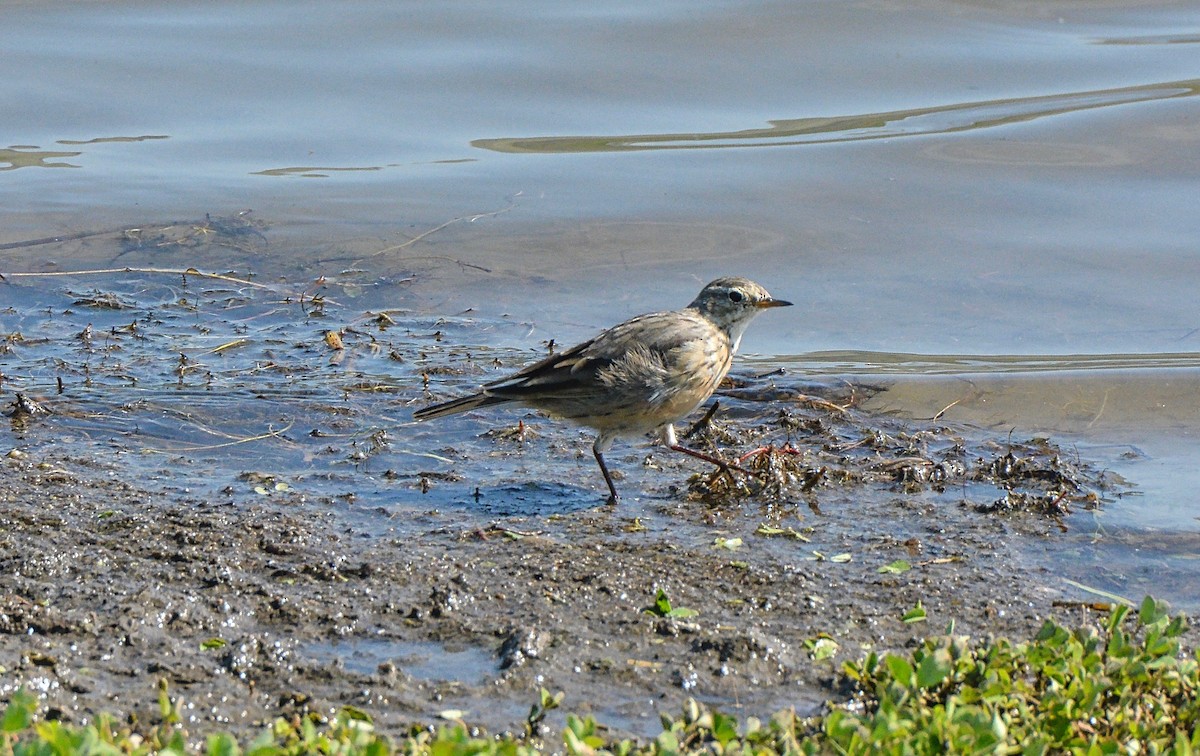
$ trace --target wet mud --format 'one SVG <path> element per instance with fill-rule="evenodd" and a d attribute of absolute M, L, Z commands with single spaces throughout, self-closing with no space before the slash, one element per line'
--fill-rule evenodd
<path fill-rule="evenodd" d="M 869 413 L 861 408 L 876 388 L 861 382 L 808 383 L 784 369 L 743 363 L 718 393 L 716 410 L 696 419 L 687 442 L 753 473 L 726 472 L 648 444 L 619 445 L 609 458 L 624 500 L 609 508 L 586 434 L 525 410 L 470 414 L 445 423 L 411 423 L 411 410 L 462 391 L 538 355 L 494 345 L 525 326 L 468 314 L 451 316 L 362 307 L 361 274 L 297 286 L 239 284 L 237 277 L 166 274 L 169 284 L 142 269 L 35 288 L 11 277 L 6 288 L 0 499 L 0 702 L 21 686 L 41 695 L 46 716 L 79 723 L 104 710 L 140 726 L 156 722 L 159 680 L 180 701 L 188 732 L 249 731 L 277 716 L 329 716 L 345 705 L 367 711 L 386 732 L 452 715 L 491 731 L 521 731 L 541 688 L 564 693 L 563 710 L 590 714 L 618 732 L 653 734 L 661 712 L 692 696 L 740 716 L 765 716 L 786 707 L 810 714 L 843 697 L 840 661 L 906 647 L 931 633 L 1027 637 L 1048 617 L 1086 623 L 1106 597 L 1065 591 L 1063 575 L 1085 578 L 1047 557 L 1131 486 L 1053 439 Z M 257 243 L 260 231 L 247 221 L 192 234 L 188 243 Z M 166 237 L 140 233 L 121 242 L 136 249 Z"/>
<path fill-rule="evenodd" d="M 348 531 L 319 507 L 264 505 L 244 507 L 144 490 L 93 459 L 8 459 L 1 489 L 0 659 L 7 693 L 22 685 L 44 696 L 47 716 L 78 722 L 104 710 L 152 723 L 157 680 L 167 679 L 194 733 L 226 726 L 243 732 L 274 716 L 315 713 L 326 717 L 347 704 L 369 712 L 386 729 L 431 721 L 448 709 L 492 730 L 517 730 L 540 688 L 566 692 L 565 707 L 634 733 L 654 732 L 659 708 L 673 712 L 690 695 L 743 715 L 764 716 L 787 706 L 811 713 L 840 696 L 836 661 L 876 650 L 898 649 L 953 622 L 958 634 L 1025 636 L 1047 616 L 1077 615 L 1082 609 L 1055 609 L 1051 575 L 1023 564 L 1008 542 L 1016 538 L 1055 538 L 1041 515 L 1022 513 L 1016 521 L 956 505 L 948 512 L 895 491 L 894 500 L 857 511 L 772 517 L 753 527 L 759 506 L 739 502 L 716 507 L 675 495 L 655 503 L 663 514 L 686 522 L 726 523 L 710 543 L 681 542 L 669 532 L 646 534 L 634 508 L 595 506 L 566 516 L 505 518 L 477 528 L 444 527 L 432 511 L 405 537 L 369 537 Z M 657 590 L 694 615 L 677 618 L 653 611 Z M 920 604 L 927 620 L 907 623 L 903 617 Z"/>

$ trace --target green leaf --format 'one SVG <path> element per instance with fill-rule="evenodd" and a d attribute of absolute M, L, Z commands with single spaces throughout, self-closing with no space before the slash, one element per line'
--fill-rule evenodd
<path fill-rule="evenodd" d="M 563 730 L 562 735 L 567 754 L 581 754 L 588 753 L 592 750 L 592 746 L 588 743 L 586 739 L 580 736 L 571 725 L 569 717 L 567 727 Z"/>
<path fill-rule="evenodd" d="M 698 616 L 698 611 L 693 609 L 681 607 L 670 609 L 666 616 L 673 618 L 684 618 Z"/>
<path fill-rule="evenodd" d="M 891 654 L 884 657 L 884 662 L 892 676 L 899 684 L 906 686 L 911 686 L 915 678 L 914 670 L 911 664 L 903 657 Z"/>
<path fill-rule="evenodd" d="M 161 751 L 159 751 L 159 756 L 171 756 L 175 754 L 183 756 L 188 752 L 186 743 L 184 739 L 183 734 L 180 730 L 174 730 L 171 737 Z"/>
<path fill-rule="evenodd" d="M 926 653 L 917 666 L 916 675 L 917 685 L 922 688 L 931 688 L 941 683 L 949 674 L 951 670 L 951 661 L 949 652 L 945 648 L 940 648 L 931 653 Z"/>
<path fill-rule="evenodd" d="M 247 756 L 276 756 L 279 752 L 275 745 L 275 734 L 271 728 L 266 728 L 260 732 L 258 736 L 251 742 L 246 751 Z"/>
<path fill-rule="evenodd" d="M 230 733 L 218 733 L 207 736 L 206 745 L 206 752 L 207 756 L 238 756 L 241 752 L 236 740 Z"/>
<path fill-rule="evenodd" d="M 673 607 L 664 590 L 660 588 L 657 592 L 654 605 L 643 610 L 646 613 L 662 617 L 677 618 L 683 618 L 697 616 L 698 612 L 692 609 L 680 607 Z"/>
<path fill-rule="evenodd" d="M 214 650 L 223 648 L 228 645 L 227 641 L 218 637 L 214 637 L 206 640 L 201 643 L 202 650 Z"/>
<path fill-rule="evenodd" d="M 670 731 L 664 731 L 655 738 L 655 745 L 661 753 L 668 754 L 678 753 L 680 750 L 680 745 L 678 740 L 674 733 Z"/>
<path fill-rule="evenodd" d="M 924 621 L 927 619 L 926 611 L 921 603 L 919 601 L 918 604 L 903 615 L 901 619 L 904 623 L 909 624 Z"/>
<path fill-rule="evenodd" d="M 804 645 L 808 648 L 811 660 L 819 661 L 831 658 L 835 655 L 839 647 L 836 641 L 831 638 L 818 636 L 818 637 L 804 641 Z"/>
<path fill-rule="evenodd" d="M 756 534 L 768 537 L 782 536 L 803 542 L 809 542 L 810 539 L 805 536 L 791 527 L 783 528 L 770 526 L 765 523 L 761 523 L 755 531 Z"/>
<path fill-rule="evenodd" d="M 667 616 L 672 610 L 671 604 L 664 590 L 660 588 L 657 592 L 655 602 L 652 606 L 644 610 L 646 613 L 655 614 L 659 616 Z"/>
<path fill-rule="evenodd" d="M 59 754 L 73 754 L 79 752 L 82 739 L 81 737 L 75 737 L 72 730 L 66 727 L 60 721 L 40 721 L 35 724 L 34 728 L 40 740 L 50 747 L 52 753 Z"/>
<path fill-rule="evenodd" d="M 738 736 L 737 729 L 737 721 L 734 717 L 722 714 L 718 712 L 713 712 L 713 722 L 711 730 L 713 739 L 724 746 Z"/>
<path fill-rule="evenodd" d="M 743 545 L 743 541 L 740 537 L 728 538 L 729 539 L 717 537 L 714 541 L 713 546 L 716 548 L 724 548 L 731 551 L 736 550 Z"/>
<path fill-rule="evenodd" d="M 0 732 L 7 733 L 14 733 L 24 731 L 30 727 L 37 708 L 37 698 L 23 689 L 18 689 L 11 697 L 3 716 L 0 720 Z"/>
<path fill-rule="evenodd" d="M 901 574 L 910 570 L 912 567 L 910 563 L 904 560 L 896 560 L 886 565 L 882 566 L 877 569 L 877 573 L 892 574 Z"/>
<path fill-rule="evenodd" d="M 1140 605 L 1138 618 L 1140 623 L 1144 626 L 1150 626 L 1155 624 L 1164 619 L 1168 616 L 1168 611 L 1165 603 L 1156 601 L 1152 596 L 1146 596 Z"/>

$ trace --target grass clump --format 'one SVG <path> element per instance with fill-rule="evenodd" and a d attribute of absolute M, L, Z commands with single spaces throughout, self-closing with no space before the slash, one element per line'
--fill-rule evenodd
<path fill-rule="evenodd" d="M 832 709 L 822 722 L 815 742 L 846 752 L 935 753 L 948 749 L 956 752 L 1025 753 L 1191 752 L 1200 749 L 1200 675 L 1196 656 L 1181 657 L 1179 639 L 1187 627 L 1184 616 L 1170 617 L 1165 605 L 1147 597 L 1134 614 L 1128 606 L 1116 605 L 1101 628 L 1083 628 L 1072 631 L 1048 620 L 1032 641 L 1014 644 L 1003 638 L 973 649 L 964 638 L 945 637 L 928 640 L 908 656 L 870 654 L 863 662 L 845 664 L 844 673 L 858 686 L 857 702 Z"/>
<path fill-rule="evenodd" d="M 973 646 L 968 639 L 949 635 L 927 640 L 911 653 L 876 655 L 843 665 L 843 675 L 853 692 L 848 703 L 832 705 L 823 716 L 804 718 L 783 710 L 766 722 L 751 718 L 743 722 L 689 699 L 679 717 L 662 716 L 663 731 L 653 740 L 619 739 L 592 718 L 567 715 L 560 745 L 541 738 L 546 713 L 558 707 L 561 698 L 543 691 L 523 735 L 491 737 L 459 721 L 433 728 L 417 725 L 390 738 L 379 733 L 365 714 L 349 708 L 324 725 L 309 719 L 277 720 L 252 741 L 241 745 L 230 734 L 216 734 L 191 745 L 164 685 L 159 692 L 162 723 L 141 734 L 116 727 L 110 717 L 80 727 L 36 719 L 37 698 L 21 691 L 13 696 L 0 722 L 0 756 L 148 753 L 267 756 L 298 754 L 525 754 L 564 750 L 569 754 L 787 753 L 906 754 L 965 753 L 1023 754 L 1194 753 L 1200 750 L 1200 662 L 1195 654 L 1183 655 L 1179 644 L 1187 620 L 1170 615 L 1165 605 L 1147 597 L 1138 609 L 1117 604 L 1100 627 L 1069 630 L 1048 620 L 1032 640 L 1016 643 L 1001 639 Z"/>

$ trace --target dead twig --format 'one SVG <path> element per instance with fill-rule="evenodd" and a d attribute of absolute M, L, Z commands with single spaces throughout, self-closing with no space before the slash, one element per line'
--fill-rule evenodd
<path fill-rule="evenodd" d="M 518 192 L 510 197 L 508 205 L 497 210 L 455 217 L 422 232 L 402 243 L 381 249 L 352 263 L 354 267 L 363 262 L 383 255 L 396 252 L 408 248 L 456 223 L 465 222 L 473 222 L 481 218 L 494 217 L 510 211 L 516 206 L 515 199 L 522 193 Z M 465 268 L 471 268 L 487 273 L 492 272 L 488 268 L 445 256 L 424 256 L 416 258 L 405 259 L 432 259 L 443 260 L 455 263 Z"/>
<path fill-rule="evenodd" d="M 181 269 L 167 268 L 121 267 L 119 268 L 88 269 L 71 271 L 20 272 L 0 274 L 0 280 L 12 278 L 67 277 L 76 276 L 99 275 L 109 275 L 123 273 L 136 273 L 152 275 L 175 275 L 184 277 L 191 276 L 208 279 L 219 280 L 269 291 L 273 290 L 272 286 L 229 275 L 201 271 L 195 268 Z"/>
<path fill-rule="evenodd" d="M 188 445 L 177 448 L 160 449 L 144 446 L 143 451 L 151 453 L 168 454 L 174 454 L 187 452 L 204 451 L 234 446 L 250 442 L 280 437 L 294 426 L 294 422 L 289 422 L 285 427 L 254 436 L 239 438 L 230 442 L 207 445 Z"/>

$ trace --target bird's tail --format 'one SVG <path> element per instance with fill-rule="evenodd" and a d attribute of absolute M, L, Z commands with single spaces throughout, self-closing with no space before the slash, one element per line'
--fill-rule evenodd
<path fill-rule="evenodd" d="M 412 417 L 417 420 L 426 420 L 467 411 L 478 408 L 513 401 L 512 398 L 496 396 L 481 392 L 417 410 Z"/>

